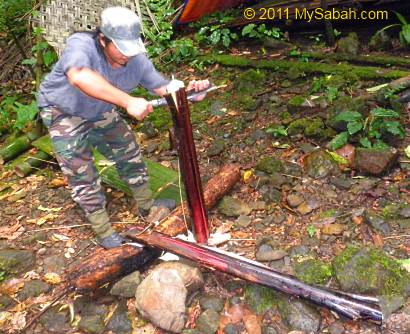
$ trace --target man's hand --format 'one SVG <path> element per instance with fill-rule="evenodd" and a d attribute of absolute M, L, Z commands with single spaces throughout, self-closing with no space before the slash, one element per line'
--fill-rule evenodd
<path fill-rule="evenodd" d="M 153 108 L 151 104 L 147 100 L 143 98 L 139 98 L 130 96 L 125 106 L 127 113 L 138 120 L 143 120 L 149 113 L 153 112 Z"/>
<path fill-rule="evenodd" d="M 192 80 L 188 83 L 187 90 L 188 91 L 194 90 L 196 92 L 206 89 L 210 86 L 210 82 L 207 80 L 201 80 L 195 81 L 197 80 Z M 192 100 L 195 101 L 200 101 L 204 99 L 206 95 L 206 93 L 205 93 L 201 95 Z"/>

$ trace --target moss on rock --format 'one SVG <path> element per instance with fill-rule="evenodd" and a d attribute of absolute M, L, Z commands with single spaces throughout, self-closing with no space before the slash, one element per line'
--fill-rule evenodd
<path fill-rule="evenodd" d="M 273 289 L 258 285 L 252 285 L 250 284 L 245 287 L 245 301 L 253 310 L 259 314 L 263 314 L 270 308 L 276 305 L 277 300 L 276 299 L 276 294 Z"/>
<path fill-rule="evenodd" d="M 260 70 L 250 69 L 240 74 L 235 82 L 235 88 L 236 88 L 238 92 L 243 93 L 250 93 L 248 94 L 254 93 L 256 89 L 262 85 L 265 80 L 265 76 L 266 77 L 264 72 Z"/>
<path fill-rule="evenodd" d="M 311 284 L 323 284 L 327 282 L 331 278 L 333 274 L 331 265 L 327 264 L 322 261 L 314 259 L 309 259 L 311 260 L 304 261 L 295 265 L 295 269 L 296 277 L 302 281 Z"/>
<path fill-rule="evenodd" d="M 325 126 L 321 118 L 315 118 L 310 120 L 304 130 L 304 134 L 308 137 L 323 137 L 325 132 Z"/>
<path fill-rule="evenodd" d="M 258 163 L 256 167 L 256 169 L 265 172 L 269 174 L 272 174 L 283 170 L 283 164 L 279 159 L 269 156 L 262 158 Z"/>
<path fill-rule="evenodd" d="M 373 248 L 361 248 L 350 246 L 335 258 L 332 263 L 335 274 L 343 290 L 362 293 L 367 293 L 379 295 L 408 295 L 410 292 L 410 274 L 393 259 L 380 250 Z"/>

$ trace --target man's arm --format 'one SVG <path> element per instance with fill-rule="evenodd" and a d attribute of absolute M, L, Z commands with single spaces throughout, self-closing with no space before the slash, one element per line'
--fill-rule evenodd
<path fill-rule="evenodd" d="M 191 80 L 188 84 L 187 89 L 188 91 L 192 90 L 199 91 L 203 90 L 209 87 L 210 85 L 209 81 L 207 80 L 201 80 L 197 81 L 195 80 Z M 168 90 L 168 85 L 166 85 L 153 90 L 153 92 L 158 95 L 162 97 L 170 92 Z M 196 101 L 200 101 L 204 98 L 206 94 L 196 97 Z M 170 85 L 173 82 L 171 81 Z"/>
<path fill-rule="evenodd" d="M 146 100 L 142 98 L 133 97 L 109 83 L 105 78 L 98 73 L 88 68 L 78 68 L 72 67 L 67 72 L 67 76 L 70 83 L 87 95 L 92 97 L 121 107 L 127 110 L 129 114 L 139 120 L 141 120 L 153 110 L 152 105 Z"/>

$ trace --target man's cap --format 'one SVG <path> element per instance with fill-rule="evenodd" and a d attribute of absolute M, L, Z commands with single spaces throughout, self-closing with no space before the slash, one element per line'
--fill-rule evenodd
<path fill-rule="evenodd" d="M 100 29 L 103 34 L 112 41 L 117 48 L 124 56 L 131 57 L 141 53 L 145 53 L 146 51 L 145 47 L 141 38 L 141 25 L 139 17 L 132 11 L 123 7 L 108 7 L 102 11 Z"/>

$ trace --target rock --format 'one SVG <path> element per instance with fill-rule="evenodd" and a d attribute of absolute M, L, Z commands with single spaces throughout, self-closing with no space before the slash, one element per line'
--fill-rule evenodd
<path fill-rule="evenodd" d="M 218 155 L 223 152 L 225 148 L 225 144 L 224 140 L 220 139 L 217 140 L 216 139 L 208 149 L 207 152 L 207 156 L 210 157 Z"/>
<path fill-rule="evenodd" d="M 339 176 L 341 177 L 335 176 L 334 176 L 330 178 L 330 183 L 337 187 L 338 189 L 343 190 L 348 190 L 352 187 L 353 181 L 345 176 Z"/>
<path fill-rule="evenodd" d="M 304 282 L 308 284 L 324 284 L 329 281 L 333 274 L 332 271 L 331 265 L 328 264 L 320 260 L 310 259 L 296 264 L 294 266 L 295 273 L 297 278 Z"/>
<path fill-rule="evenodd" d="M 251 202 L 250 205 L 251 209 L 254 210 L 258 211 L 263 210 L 267 209 L 266 208 L 266 202 L 262 201 L 257 201 L 255 202 Z"/>
<path fill-rule="evenodd" d="M 344 334 L 345 332 L 345 330 L 343 324 L 338 321 L 334 321 L 329 327 L 329 333 L 332 334 Z"/>
<path fill-rule="evenodd" d="M 39 321 L 44 328 L 49 332 L 54 333 L 61 333 L 68 332 L 71 328 L 68 322 L 69 322 L 67 311 L 58 311 L 61 307 L 60 304 L 52 307 L 48 310 L 40 317 Z M 43 328 L 43 332 L 45 332 L 44 330 Z"/>
<path fill-rule="evenodd" d="M 155 325 L 163 329 L 175 332 L 180 333 L 184 327 L 186 318 L 185 311 L 185 304 L 188 294 L 193 292 L 204 284 L 202 275 L 198 268 L 194 268 L 179 262 L 166 262 L 156 267 L 142 282 L 138 287 L 136 293 L 136 306 L 138 310 L 143 316 L 147 318 Z"/>
<path fill-rule="evenodd" d="M 244 215 L 240 215 L 235 222 L 238 227 L 242 227 L 245 228 L 249 226 L 252 222 L 252 218 L 248 216 Z"/>
<path fill-rule="evenodd" d="M 280 213 L 281 214 L 275 214 L 273 218 L 273 223 L 277 224 L 281 224 L 282 223 L 286 220 L 286 216 L 284 214 Z"/>
<path fill-rule="evenodd" d="M 255 141 L 263 140 L 268 138 L 268 137 L 267 133 L 262 130 L 258 129 L 251 134 L 251 139 L 253 139 Z"/>
<path fill-rule="evenodd" d="M 263 326 L 262 329 L 262 334 L 279 334 L 275 328 L 268 326 Z"/>
<path fill-rule="evenodd" d="M 149 143 L 145 149 L 145 151 L 149 154 L 154 153 L 158 148 L 158 144 L 156 143 L 150 142 L 152 143 Z"/>
<path fill-rule="evenodd" d="M 339 53 L 344 54 L 348 56 L 358 56 L 360 53 L 360 43 L 358 37 L 356 33 L 353 32 L 348 34 L 348 36 L 340 39 L 337 44 L 337 49 L 335 50 Z"/>
<path fill-rule="evenodd" d="M 290 114 L 294 114 L 302 112 L 306 110 L 310 110 L 314 107 L 315 107 L 314 103 L 305 96 L 299 95 L 297 95 L 293 97 L 287 102 L 287 110 Z"/>
<path fill-rule="evenodd" d="M 107 330 L 114 332 L 112 333 L 121 334 L 127 334 L 132 332 L 132 323 L 130 318 L 128 314 L 128 311 L 126 301 L 121 301 L 118 305 L 118 306 L 107 325 Z"/>
<path fill-rule="evenodd" d="M 377 31 L 371 38 L 368 45 L 370 50 L 375 51 L 387 51 L 392 49 L 393 45 L 390 36 L 384 31 Z"/>
<path fill-rule="evenodd" d="M 251 69 L 241 73 L 236 79 L 234 83 L 234 85 L 236 89 L 239 93 L 252 93 L 259 87 L 264 83 L 266 75 L 263 71 L 255 70 L 256 69 Z"/>
<path fill-rule="evenodd" d="M 252 210 L 247 204 L 239 200 L 229 196 L 226 196 L 219 202 L 218 207 L 219 212 L 227 216 L 237 217 L 241 215 L 248 215 Z"/>
<path fill-rule="evenodd" d="M 302 152 L 307 153 L 311 153 L 316 150 L 317 150 L 317 147 L 316 147 L 309 143 L 303 143 L 300 146 L 300 150 L 301 148 Z"/>
<path fill-rule="evenodd" d="M 152 122 L 145 120 L 140 128 L 140 132 L 142 133 L 149 139 L 156 138 L 154 137 L 158 136 L 159 132 L 154 126 Z"/>
<path fill-rule="evenodd" d="M 401 209 L 400 208 L 399 214 L 401 217 L 406 218 L 410 218 L 410 205 L 406 205 L 406 206 Z"/>
<path fill-rule="evenodd" d="M 260 194 L 262 195 L 262 199 L 267 202 L 270 203 L 280 203 L 282 195 L 280 191 L 271 186 L 262 186 L 260 189 Z"/>
<path fill-rule="evenodd" d="M 363 173 L 374 175 L 380 175 L 385 172 L 396 163 L 399 156 L 399 151 L 394 148 L 381 149 L 373 148 L 356 148 L 355 160 L 354 165 L 356 169 Z"/>
<path fill-rule="evenodd" d="M 3 271 L 9 274 L 19 274 L 30 270 L 34 267 L 35 263 L 35 256 L 33 252 L 27 250 L 5 249 L 0 249 L 0 271 Z"/>
<path fill-rule="evenodd" d="M 304 163 L 304 167 L 307 174 L 311 177 L 316 179 L 319 178 L 323 178 L 331 175 L 340 174 L 340 171 L 337 164 L 333 159 L 330 154 L 323 149 L 319 149 L 311 153 L 305 158 Z"/>
<path fill-rule="evenodd" d="M 409 334 L 410 332 L 410 314 L 404 312 L 400 312 L 400 313 L 390 315 L 385 321 L 385 327 L 388 333 L 391 334 Z"/>
<path fill-rule="evenodd" d="M 286 199 L 287 202 L 290 207 L 293 208 L 297 207 L 305 200 L 302 197 L 296 194 L 289 194 Z"/>
<path fill-rule="evenodd" d="M 282 297 L 281 301 L 278 305 L 279 311 L 286 324 L 290 327 L 291 330 L 296 330 L 303 331 L 307 333 L 318 333 L 320 327 L 321 321 L 321 317 L 319 313 L 313 308 L 307 304 L 298 300 L 289 299 L 286 297 Z"/>
<path fill-rule="evenodd" d="M 54 255 L 44 259 L 44 269 L 45 273 L 55 273 L 60 274 L 64 272 L 65 268 L 65 261 L 63 256 L 59 255 Z"/>
<path fill-rule="evenodd" d="M 36 297 L 40 295 L 49 291 L 51 287 L 47 284 L 41 280 L 30 280 L 32 281 L 25 282 L 24 287 L 21 289 L 17 295 L 17 299 L 21 301 L 23 301 L 31 297 Z"/>
<path fill-rule="evenodd" d="M 321 229 L 322 233 L 326 235 L 341 235 L 343 232 L 345 228 L 345 226 L 341 224 L 335 223 L 331 224 L 325 224 Z"/>
<path fill-rule="evenodd" d="M 83 330 L 84 332 L 92 334 L 96 334 L 103 333 L 105 328 L 103 320 L 104 320 L 102 316 L 101 315 L 93 314 L 95 315 L 90 315 L 82 316 L 80 321 L 78 325 L 79 329 Z"/>
<path fill-rule="evenodd" d="M 275 172 L 271 174 L 271 176 L 269 180 L 269 184 L 271 185 L 275 188 L 279 190 L 281 189 L 282 185 L 286 184 L 287 182 L 287 178 L 279 173 L 277 172 Z"/>
<path fill-rule="evenodd" d="M 266 156 L 260 160 L 256 166 L 256 169 L 265 172 L 269 174 L 273 174 L 273 173 L 282 171 L 283 167 L 283 166 L 282 162 L 278 159 L 271 156 Z"/>
<path fill-rule="evenodd" d="M 224 328 L 223 334 L 240 334 L 244 333 L 245 328 L 243 324 L 242 323 L 238 323 L 234 324 L 232 323 L 228 323 Z"/>
<path fill-rule="evenodd" d="M 318 202 L 312 200 L 310 201 L 304 202 L 299 205 L 296 210 L 297 210 L 297 212 L 303 215 L 309 214 L 319 206 Z"/>
<path fill-rule="evenodd" d="M 196 329 L 202 334 L 215 334 L 218 329 L 219 325 L 219 323 L 220 315 L 216 312 L 213 310 L 209 309 L 205 311 L 198 317 L 198 318 L 196 322 Z"/>
<path fill-rule="evenodd" d="M 400 219 L 395 221 L 400 227 L 400 228 L 405 230 L 410 229 L 410 219 Z"/>
<path fill-rule="evenodd" d="M 366 210 L 364 217 L 364 222 L 371 226 L 372 227 L 376 230 L 386 235 L 389 234 L 391 230 L 390 227 L 382 217 L 371 210 Z"/>
<path fill-rule="evenodd" d="M 298 177 L 302 176 L 302 169 L 299 164 L 293 162 L 287 161 L 286 160 L 283 164 L 283 173 L 289 175 L 293 176 Z"/>
<path fill-rule="evenodd" d="M 383 314 L 383 318 L 386 319 L 393 313 L 397 311 L 406 302 L 404 296 L 400 295 L 396 295 L 392 296 L 378 296 L 379 304 L 381 308 Z"/>
<path fill-rule="evenodd" d="M 111 295 L 123 297 L 128 298 L 135 296 L 136 290 L 141 281 L 141 277 L 139 272 L 135 270 L 135 272 L 128 275 L 123 278 L 114 284 L 110 291 Z"/>
<path fill-rule="evenodd" d="M 349 144 L 347 144 L 337 150 L 335 152 L 343 158 L 348 162 L 348 166 L 351 167 L 355 164 L 354 163 L 356 149 L 353 145 Z"/>
<path fill-rule="evenodd" d="M 245 290 L 245 298 L 246 304 L 250 306 L 252 310 L 259 314 L 263 314 L 275 304 L 276 294 L 273 289 L 268 288 L 260 285 L 247 284 Z"/>
<path fill-rule="evenodd" d="M 293 257 L 302 257 L 308 255 L 310 252 L 310 248 L 305 245 L 299 245 L 292 247 L 290 252 L 290 256 Z"/>
<path fill-rule="evenodd" d="M 199 304 L 200 302 L 201 309 L 205 310 L 210 309 L 215 311 L 219 313 L 223 310 L 225 303 L 225 301 L 221 298 L 215 295 L 208 294 L 204 295 L 199 299 Z"/>
<path fill-rule="evenodd" d="M 410 291 L 410 275 L 401 267 L 397 261 L 389 257 L 380 250 L 372 248 L 359 248 L 350 246 L 333 259 L 332 263 L 335 275 L 341 286 L 341 290 L 350 292 L 389 296 L 394 295 L 407 295 Z"/>
<path fill-rule="evenodd" d="M 287 255 L 287 252 L 283 250 L 274 250 L 271 246 L 266 244 L 262 244 L 259 248 L 256 254 L 256 259 L 257 261 L 266 262 L 273 261 L 281 259 Z"/>

